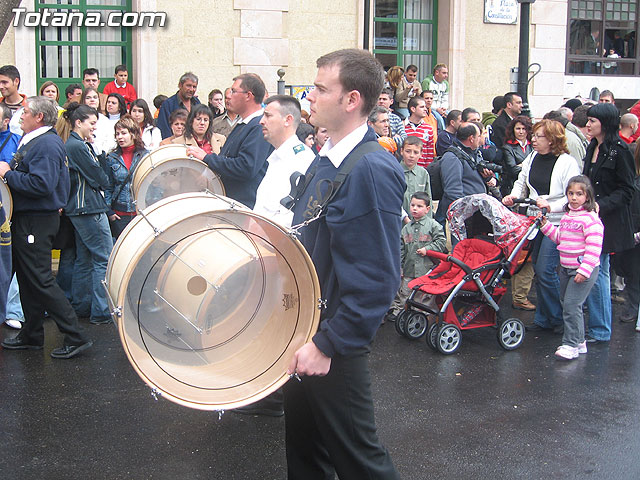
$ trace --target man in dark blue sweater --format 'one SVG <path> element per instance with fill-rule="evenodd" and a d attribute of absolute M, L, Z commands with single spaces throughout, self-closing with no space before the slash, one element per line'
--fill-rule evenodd
<path fill-rule="evenodd" d="M 26 321 L 17 337 L 5 339 L 1 344 L 5 349 L 22 350 L 28 349 L 37 350 L 42 349 L 44 342 L 44 316 L 46 310 L 64 335 L 63 346 L 50 352 L 53 358 L 70 358 L 93 345 L 81 331 L 76 314 L 55 280 L 51 268 L 51 252 L 53 240 L 58 230 L 60 219 L 59 210 L 66 205 L 69 195 L 70 183 L 64 144 L 53 128 L 58 116 L 57 109 L 52 101 L 44 97 L 29 97 L 22 113 L 22 128 L 24 135 L 11 165 L 0 161 L 0 177 L 5 179 L 11 190 L 14 202 L 11 229 L 13 244 L 13 265 L 16 272 Z"/>
<path fill-rule="evenodd" d="M 194 146 L 189 146 L 186 153 L 202 160 L 214 171 L 220 175 L 227 196 L 245 205 L 250 208 L 254 208 L 257 189 L 267 170 L 267 159 L 274 149 L 264 138 L 260 122 L 263 113 L 262 102 L 266 93 L 265 85 L 257 74 L 244 74 L 234 78 L 234 82 L 231 88 L 231 98 L 229 102 L 229 109 L 238 114 L 241 118 L 229 135 L 219 154 L 208 154 L 203 150 Z"/>
<path fill-rule="evenodd" d="M 332 479 L 335 473 L 343 479 L 397 479 L 398 475 L 387 451 L 380 443 L 376 432 L 368 366 L 369 346 L 399 286 L 401 209 L 405 187 L 404 174 L 397 161 L 385 150 L 363 155 L 327 207 L 325 215 L 301 229 L 301 240 L 315 264 L 326 306 L 322 309 L 320 329 L 309 342 L 296 351 L 288 372 L 297 373 L 302 381 L 289 381 L 285 386 L 286 444 L 289 479 Z M 348 49 L 327 54 L 319 59 L 315 88 L 309 96 L 312 124 L 327 129 L 329 137 L 308 172 L 316 167 L 316 173 L 294 208 L 294 226 L 313 217 L 313 208 L 325 193 L 328 181 L 334 180 L 342 162 L 360 144 L 375 141 L 375 134 L 366 122 L 382 88 L 384 75 L 381 65 L 365 50 Z"/>

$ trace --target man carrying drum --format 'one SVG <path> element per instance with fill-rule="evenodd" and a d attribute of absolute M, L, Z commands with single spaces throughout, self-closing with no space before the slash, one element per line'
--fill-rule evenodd
<path fill-rule="evenodd" d="M 388 453 L 377 438 L 368 365 L 369 346 L 399 286 L 400 262 L 398 243 L 401 226 L 401 209 L 405 187 L 404 174 L 395 158 L 378 146 L 359 158 L 335 195 L 329 201 L 322 215 L 300 230 L 300 239 L 312 258 L 317 271 L 326 306 L 322 311 L 319 331 L 297 351 L 289 367 L 289 374 L 297 373 L 301 381 L 291 380 L 284 386 L 288 479 L 331 479 L 336 472 L 339 478 L 397 479 L 398 475 Z M 318 212 L 314 207 L 326 200 L 327 185 L 335 180 L 342 164 L 349 165 L 349 155 L 363 145 L 376 140 L 375 133 L 367 124 L 367 116 L 376 103 L 383 86 L 384 74 L 381 64 L 368 52 L 354 48 L 330 53 L 317 60 L 318 71 L 314 89 L 309 96 L 312 124 L 326 128 L 329 138 L 306 173 L 315 172 L 294 206 L 294 225 L 314 218 Z"/>

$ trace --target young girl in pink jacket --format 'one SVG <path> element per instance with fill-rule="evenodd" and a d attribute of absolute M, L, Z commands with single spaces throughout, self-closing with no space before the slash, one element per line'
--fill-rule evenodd
<path fill-rule="evenodd" d="M 568 203 L 564 208 L 566 212 L 557 228 L 544 218 L 541 231 L 559 246 L 560 262 L 559 274 L 560 286 L 560 295 L 563 307 L 564 333 L 562 343 L 555 352 L 557 358 L 567 360 L 575 359 L 582 353 L 587 353 L 582 307 L 598 275 L 604 228 L 597 212 L 598 207 L 594 197 L 594 192 L 589 178 L 583 175 L 577 175 L 569 180 L 566 191 Z"/>

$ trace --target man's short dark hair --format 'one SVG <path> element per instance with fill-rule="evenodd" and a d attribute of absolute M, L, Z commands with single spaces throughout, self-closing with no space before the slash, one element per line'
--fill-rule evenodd
<path fill-rule="evenodd" d="M 461 118 L 462 112 L 459 110 L 453 109 L 447 114 L 446 121 L 446 126 L 449 126 L 451 122 L 455 121 L 459 118 Z"/>
<path fill-rule="evenodd" d="M 6 119 L 11 119 L 12 117 L 12 113 L 8 106 L 7 106 L 5 102 L 1 102 L 3 103 L 0 103 L 0 114 L 1 116 L 0 121 L 2 121 Z"/>
<path fill-rule="evenodd" d="M 404 140 L 401 148 L 403 148 L 407 145 L 411 145 L 418 146 L 421 150 L 423 146 L 423 142 L 419 137 L 411 136 L 407 136 Z"/>
<path fill-rule="evenodd" d="M 413 96 L 409 101 L 407 105 L 407 108 L 411 114 L 411 112 L 412 108 L 416 108 L 418 105 L 419 101 L 425 102 L 424 98 L 420 96 Z"/>
<path fill-rule="evenodd" d="M 478 127 L 472 123 L 465 123 L 460 126 L 457 131 L 456 134 L 457 139 L 461 141 L 465 141 L 472 136 L 479 134 Z"/>
<path fill-rule="evenodd" d="M 76 83 L 68 85 L 65 89 L 65 95 L 66 99 L 67 99 L 73 95 L 76 90 L 82 90 L 82 85 Z"/>
<path fill-rule="evenodd" d="M 506 106 L 505 100 L 505 96 L 495 96 L 492 102 L 492 113 L 496 114 L 497 115 L 499 111 L 505 108 Z"/>
<path fill-rule="evenodd" d="M 381 92 L 380 91 L 380 95 L 384 94 L 388 95 L 391 100 L 393 100 L 394 96 L 393 91 L 389 88 L 383 88 Z"/>
<path fill-rule="evenodd" d="M 431 200 L 429 196 L 426 192 L 422 191 L 418 191 L 413 194 L 412 193 L 411 199 L 415 199 L 424 201 L 426 205 L 426 206 L 430 206 Z"/>
<path fill-rule="evenodd" d="M 607 97 L 611 97 L 612 100 L 615 100 L 614 94 L 609 90 L 604 90 L 600 93 L 599 98 Z"/>
<path fill-rule="evenodd" d="M 587 124 L 588 119 L 587 112 L 592 105 L 579 105 L 574 111 L 572 121 L 573 124 L 580 128 L 585 128 Z"/>
<path fill-rule="evenodd" d="M 97 75 L 100 79 L 99 70 L 95 68 L 87 68 L 83 70 L 82 78 L 84 79 L 87 75 Z"/>
<path fill-rule="evenodd" d="M 504 95 L 505 106 L 505 108 L 508 103 L 513 103 L 514 101 L 514 97 L 522 98 L 521 97 L 521 95 L 519 93 L 515 92 L 509 92 Z"/>
<path fill-rule="evenodd" d="M 294 126 L 297 128 L 301 121 L 301 109 L 300 102 L 294 97 L 286 95 L 276 95 L 268 97 L 265 101 L 265 105 L 269 105 L 270 103 L 277 102 L 279 106 L 279 110 L 282 116 L 292 115 L 294 122 Z"/>
<path fill-rule="evenodd" d="M 479 114 L 479 113 L 475 108 L 471 107 L 466 107 L 468 108 L 463 109 L 461 113 L 461 118 L 462 122 L 466 122 L 468 120 L 469 116 L 471 113 L 475 113 Z"/>
<path fill-rule="evenodd" d="M 19 71 L 14 65 L 3 65 L 5 66 L 0 67 L 0 74 L 9 78 L 13 81 L 17 79 L 19 80 L 19 85 L 21 79 Z"/>
<path fill-rule="evenodd" d="M 153 100 L 153 103 L 156 109 L 160 109 L 161 106 L 164 101 L 168 99 L 168 98 L 166 95 L 160 94 L 156 96 L 155 96 Z"/>
<path fill-rule="evenodd" d="M 128 72 L 127 66 L 123 64 L 122 64 L 115 67 L 115 75 L 116 75 L 121 72 Z"/>
<path fill-rule="evenodd" d="M 564 126 L 565 128 L 569 121 L 567 117 L 562 114 L 563 113 L 557 110 L 554 110 L 549 112 L 544 115 L 543 119 L 555 120 L 562 124 L 563 128 Z"/>
<path fill-rule="evenodd" d="M 412 72 L 416 72 L 418 71 L 418 67 L 415 65 L 411 64 L 407 66 L 405 70 L 407 72 L 411 71 Z"/>
<path fill-rule="evenodd" d="M 263 101 L 266 94 L 266 88 L 264 83 L 260 77 L 256 74 L 252 73 L 247 73 L 239 75 L 233 78 L 233 81 L 240 80 L 240 86 L 246 91 L 252 93 L 255 103 L 262 104 Z"/>
<path fill-rule="evenodd" d="M 361 115 L 366 116 L 374 108 L 384 85 L 384 71 L 380 62 L 367 51 L 359 49 L 343 49 L 326 54 L 319 58 L 316 63 L 318 68 L 339 66 L 339 80 L 344 92 L 349 92 L 354 90 L 359 92 L 362 100 Z"/>
<path fill-rule="evenodd" d="M 388 114 L 389 110 L 384 107 L 379 106 L 375 106 L 372 110 L 370 114 L 369 113 L 368 121 L 372 123 L 376 123 L 377 122 L 380 115 L 381 114 Z"/>

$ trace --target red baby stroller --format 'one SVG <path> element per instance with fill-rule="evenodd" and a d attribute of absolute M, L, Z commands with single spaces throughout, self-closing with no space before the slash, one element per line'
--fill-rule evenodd
<path fill-rule="evenodd" d="M 459 240 L 451 255 L 428 250 L 427 255 L 441 262 L 427 274 L 410 282 L 409 287 L 413 290 L 396 322 L 398 332 L 410 338 L 419 338 L 427 331 L 427 344 L 445 354 L 453 354 L 460 346 L 462 330 L 498 325 L 497 336 L 499 344 L 506 350 L 512 350 L 520 346 L 525 336 L 525 328 L 521 320 L 514 318 L 503 319 L 498 304 L 507 290 L 502 277 L 515 273 L 523 253 L 523 249 L 537 234 L 541 220 L 513 213 L 493 197 L 483 194 L 477 194 L 464 197 L 452 203 L 447 213 L 452 233 Z M 520 199 L 516 203 L 533 203 L 528 199 Z"/>

